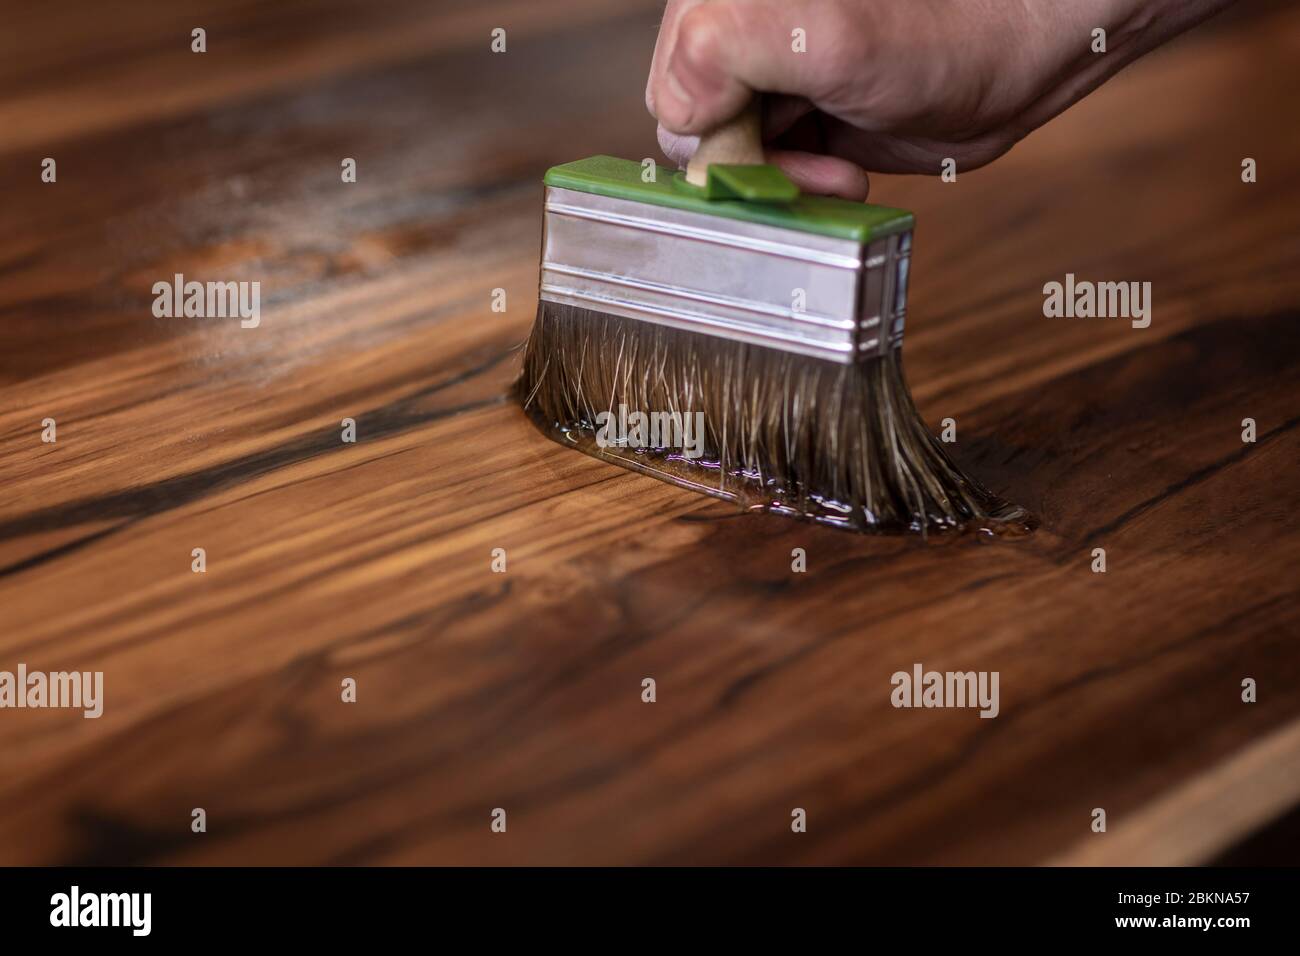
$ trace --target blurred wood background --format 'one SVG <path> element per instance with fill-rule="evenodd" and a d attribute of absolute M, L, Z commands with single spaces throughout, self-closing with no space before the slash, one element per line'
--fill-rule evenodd
<path fill-rule="evenodd" d="M 641 1 L 25 4 L 5 13 L 0 72 L 0 670 L 104 670 L 106 703 L 98 721 L 68 711 L 0 710 L 0 863 L 810 863 L 1269 862 L 1298 827 L 1300 732 L 1298 402 L 1300 9 L 1249 3 L 1134 66 L 993 166 L 957 180 L 875 177 L 872 198 L 918 212 L 906 359 L 914 394 L 927 421 L 957 420 L 956 456 L 995 490 L 1036 510 L 1044 527 L 1024 542 L 876 540 L 750 515 L 564 450 L 537 434 L 504 395 L 535 308 L 542 175 L 547 166 L 596 153 L 658 157 L 642 98 L 660 4 Z M 999 670 L 1002 714 L 891 708 L 890 675 L 917 662 L 932 670 Z M 1043 318 L 1042 285 L 1064 277 L 1153 282 L 1154 324 Z M 152 284 L 180 272 L 189 279 L 262 281 L 262 323 L 152 316 Z M 507 28 L 508 53 L 489 51 L 492 28 Z M 790 573 L 792 548 L 807 549 L 808 573 Z M 1108 810 L 1109 833 L 1089 831 L 1094 807 Z M 207 54 L 189 52 L 194 26 L 207 29 Z M 508 573 L 491 573 L 491 549 L 507 549 Z M 1242 158 L 1258 160 L 1259 182 L 1241 182 Z M 340 182 L 342 158 L 357 159 L 358 182 Z M 1259 681 L 1259 702 L 1240 701 L 1244 677 Z M 58 183 L 40 183 L 45 156 L 57 159 Z M 794 807 L 807 809 L 808 833 L 790 832 Z M 507 834 L 488 828 L 495 807 L 508 810 Z M 1106 548 L 1108 573 L 1090 572 L 1094 547 Z M 642 678 L 657 680 L 658 702 L 641 703 Z M 358 681 L 357 703 L 340 702 L 344 677 Z M 207 810 L 208 832 L 190 832 L 194 807 Z M 357 444 L 339 441 L 345 417 L 357 421 Z M 195 547 L 207 549 L 207 573 L 190 572 Z M 57 444 L 41 443 L 44 418 L 57 420 Z M 1258 422 L 1258 442 L 1242 444 L 1244 417 Z M 508 291 L 508 311 L 490 311 L 495 287 Z"/>

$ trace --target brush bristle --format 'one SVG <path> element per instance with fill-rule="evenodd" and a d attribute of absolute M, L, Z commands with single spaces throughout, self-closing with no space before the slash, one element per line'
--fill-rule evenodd
<path fill-rule="evenodd" d="M 703 467 L 666 454 L 686 486 L 711 482 L 718 493 L 746 504 L 865 531 L 910 531 L 922 533 L 1026 520 L 1026 513 L 1001 501 L 957 468 L 917 414 L 904 379 L 900 349 L 852 366 L 543 301 L 524 352 L 522 372 L 515 388 L 520 402 L 543 430 L 591 433 L 601 412 L 617 415 L 620 404 L 641 412 L 704 413 Z"/>

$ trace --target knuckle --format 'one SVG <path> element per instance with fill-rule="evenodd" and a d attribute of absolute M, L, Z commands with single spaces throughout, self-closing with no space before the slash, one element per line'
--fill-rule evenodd
<path fill-rule="evenodd" d="M 727 4 L 705 4 L 691 9 L 684 14 L 680 23 L 677 44 L 677 54 L 687 66 L 700 69 L 716 66 L 722 59 L 724 39 L 728 29 L 727 22 L 731 15 Z"/>

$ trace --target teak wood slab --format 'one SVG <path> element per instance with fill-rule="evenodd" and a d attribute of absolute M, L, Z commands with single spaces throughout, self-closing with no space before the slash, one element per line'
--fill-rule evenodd
<path fill-rule="evenodd" d="M 659 156 L 641 98 L 660 4 L 597 0 L 367 4 L 331 0 L 194 14 L 161 2 L 86 8 L 75 25 L 44 4 L 7 19 L 0 78 L 0 668 L 104 671 L 104 714 L 0 709 L 0 863 L 1209 863 L 1295 818 L 1300 744 L 1298 381 L 1300 10 L 1266 4 L 1206 26 L 1132 68 L 989 168 L 956 179 L 874 177 L 873 198 L 918 213 L 906 355 L 914 396 L 931 427 L 955 419 L 954 455 L 993 489 L 1035 510 L 1043 528 L 1023 542 L 934 542 L 861 537 L 748 514 L 565 450 L 538 434 L 505 396 L 535 306 L 542 172 L 584 155 Z M 890 676 L 913 667 L 1000 672 L 1001 713 L 892 708 Z M 1042 286 L 1065 277 L 1153 283 L 1153 322 L 1044 318 Z M 178 273 L 195 280 L 261 281 L 263 321 L 153 317 L 151 285 Z M 208 29 L 208 54 L 189 52 L 192 26 Z M 495 26 L 508 28 L 508 52 L 490 52 Z M 57 183 L 40 182 L 42 158 L 57 159 Z M 343 158 L 357 159 L 357 183 L 340 182 Z M 1244 157 L 1258 161 L 1258 183 L 1241 182 Z M 807 810 L 808 832 L 791 833 L 792 809 Z M 1108 833 L 1091 832 L 1093 808 L 1107 810 Z M 807 551 L 807 573 L 791 574 L 792 549 Z M 494 807 L 508 811 L 507 833 L 490 831 Z M 1241 702 L 1246 677 L 1258 681 L 1258 703 Z M 206 549 L 207 572 L 191 572 L 192 549 Z M 191 810 L 202 807 L 208 832 L 191 833 Z M 41 442 L 43 419 L 57 421 L 57 443 Z M 355 419 L 357 442 L 340 441 L 342 419 Z M 657 703 L 641 702 L 645 677 L 657 681 Z M 507 573 L 492 573 L 494 548 L 506 549 Z M 1107 572 L 1092 573 L 1093 548 L 1105 548 Z M 1257 442 L 1242 443 L 1242 419 L 1257 422 Z"/>

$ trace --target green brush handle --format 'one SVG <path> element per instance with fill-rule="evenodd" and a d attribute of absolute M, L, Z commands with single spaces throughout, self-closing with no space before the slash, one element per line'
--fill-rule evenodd
<path fill-rule="evenodd" d="M 699 145 L 687 168 L 686 179 L 691 185 L 703 188 L 708 186 L 708 170 L 711 165 L 748 166 L 765 164 L 761 138 L 761 103 L 758 97 L 753 97 L 743 111 L 733 119 L 701 137 Z"/>
<path fill-rule="evenodd" d="M 727 167 L 715 164 L 709 167 L 709 187 L 702 189 L 687 184 L 683 175 L 663 167 L 655 167 L 653 176 L 638 162 L 606 156 L 597 156 L 551 168 L 544 177 L 547 186 L 691 211 L 722 218 L 748 221 L 863 242 L 913 228 L 913 215 L 905 210 L 823 196 L 803 195 L 785 179 L 792 193 L 788 199 L 761 201 L 740 191 L 747 181 L 760 180 L 766 176 L 785 178 L 777 168 L 768 166 Z"/>
<path fill-rule="evenodd" d="M 778 167 L 765 163 L 761 138 L 762 116 L 762 100 L 756 94 L 736 117 L 702 137 L 698 148 L 688 165 L 684 180 L 688 187 L 693 187 L 698 195 L 710 200 L 728 199 L 768 203 L 788 203 L 799 197 L 799 190 Z"/>

